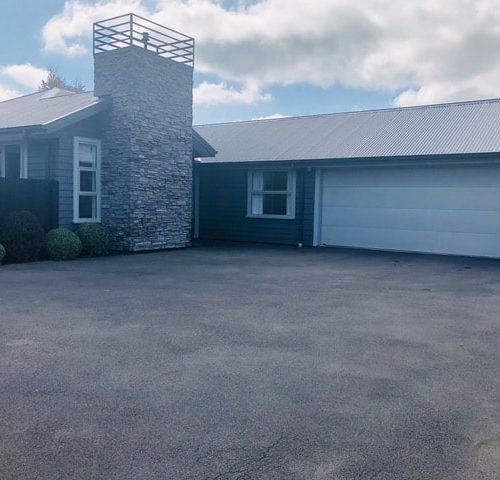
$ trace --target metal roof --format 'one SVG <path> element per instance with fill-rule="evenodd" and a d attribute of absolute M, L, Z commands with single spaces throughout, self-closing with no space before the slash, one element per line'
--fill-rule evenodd
<path fill-rule="evenodd" d="M 193 158 L 206 157 L 212 157 L 216 155 L 217 151 L 200 135 L 193 129 L 192 131 L 193 137 Z"/>
<path fill-rule="evenodd" d="M 367 158 L 500 152 L 500 99 L 477 101 L 332 114 L 196 126 L 195 130 L 219 153 L 215 157 L 202 159 L 201 163 L 218 163 L 241 162 Z"/>
<path fill-rule="evenodd" d="M 11 129 L 22 129 L 32 127 L 43 127 L 42 133 L 54 131 L 87 117 L 95 114 L 108 107 L 110 98 L 97 98 L 93 92 L 75 93 L 64 89 L 54 88 L 48 91 L 40 92 L 0 102 L 0 136 L 3 130 L 8 136 Z M 193 155 L 197 157 L 210 157 L 215 155 L 216 151 L 193 129 Z"/>
<path fill-rule="evenodd" d="M 2 102 L 0 102 L 0 129 L 15 128 L 35 126 L 45 126 L 99 104 L 104 101 L 95 96 L 93 92 L 75 93 L 66 90 L 54 88 L 50 90 L 27 95 Z"/>

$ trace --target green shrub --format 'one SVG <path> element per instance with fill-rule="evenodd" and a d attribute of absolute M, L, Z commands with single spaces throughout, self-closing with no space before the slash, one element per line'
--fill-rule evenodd
<path fill-rule="evenodd" d="M 6 260 L 13 262 L 17 262 L 32 261 L 37 259 L 44 243 L 44 231 L 37 218 L 31 212 L 25 211 L 17 211 L 6 216 L 0 226 L 0 242 L 4 245 L 6 252 Z"/>
<path fill-rule="evenodd" d="M 48 232 L 46 240 L 46 248 L 49 259 L 54 260 L 69 260 L 77 258 L 80 254 L 82 250 L 82 244 L 78 236 L 70 230 L 62 228 L 54 229 Z"/>
<path fill-rule="evenodd" d="M 0 264 L 1 264 L 6 255 L 6 253 L 5 249 L 1 243 L 0 246 Z"/>
<path fill-rule="evenodd" d="M 109 254 L 110 239 L 108 234 L 101 224 L 91 223 L 85 223 L 78 226 L 76 232 L 82 243 L 82 254 L 88 256 L 103 256 Z"/>

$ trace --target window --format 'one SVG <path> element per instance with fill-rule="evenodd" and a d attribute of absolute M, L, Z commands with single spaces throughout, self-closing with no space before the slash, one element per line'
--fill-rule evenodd
<path fill-rule="evenodd" d="M 27 178 L 27 148 L 25 143 L 19 143 L 13 144 L 0 145 L 0 177 L 11 179 Z"/>
<path fill-rule="evenodd" d="M 100 221 L 100 179 L 101 147 L 99 140 L 80 138 L 75 138 L 74 145 L 74 172 L 73 217 L 74 223 L 95 222 Z"/>
<path fill-rule="evenodd" d="M 248 209 L 247 214 L 249 217 L 282 218 L 293 219 L 295 216 L 295 172 L 284 170 L 264 170 L 262 171 L 249 172 L 248 185 Z"/>

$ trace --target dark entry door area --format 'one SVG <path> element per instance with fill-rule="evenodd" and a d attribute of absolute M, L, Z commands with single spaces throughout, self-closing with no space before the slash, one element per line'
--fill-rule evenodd
<path fill-rule="evenodd" d="M 5 146 L 5 177 L 9 179 L 19 179 L 21 176 L 21 149 L 19 144 L 15 145 L 9 145 Z"/>

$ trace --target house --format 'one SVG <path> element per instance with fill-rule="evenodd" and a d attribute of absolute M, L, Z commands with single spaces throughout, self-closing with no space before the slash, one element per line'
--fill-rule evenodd
<path fill-rule="evenodd" d="M 191 241 L 192 219 L 192 156 L 214 155 L 215 151 L 192 130 L 193 39 L 135 15 L 127 15 L 95 23 L 94 28 L 95 92 L 75 93 L 58 89 L 33 94 L 0 103 L 0 177 L 44 181 L 53 180 L 58 183 L 58 226 L 71 228 L 82 222 L 102 222 L 111 233 L 113 249 L 131 251 L 188 246 Z M 19 188 L 27 189 L 23 182 L 19 182 Z"/>
<path fill-rule="evenodd" d="M 194 129 L 218 151 L 216 157 L 196 159 L 196 234 L 202 238 L 312 245 L 321 245 L 476 256 L 500 257 L 500 99 L 436 105 L 198 126 Z"/>
<path fill-rule="evenodd" d="M 197 126 L 192 127 L 193 39 L 132 14 L 95 23 L 94 30 L 95 91 L 77 94 L 62 90 L 51 90 L 0 103 L 0 176 L 21 182 L 56 181 L 58 186 L 57 224 L 71 228 L 82 222 L 101 222 L 110 230 L 114 249 L 132 251 L 188 246 L 193 238 L 316 246 L 320 245 L 491 257 L 500 257 L 500 99 L 403 108 Z"/>

